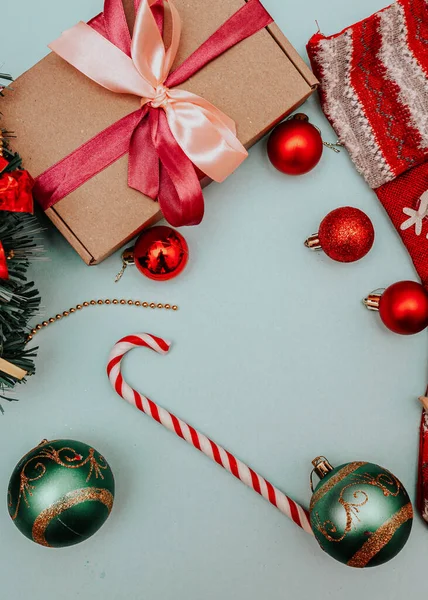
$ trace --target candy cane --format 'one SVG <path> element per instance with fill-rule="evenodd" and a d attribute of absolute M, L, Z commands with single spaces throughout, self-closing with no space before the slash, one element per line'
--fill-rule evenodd
<path fill-rule="evenodd" d="M 168 353 L 171 343 L 150 334 L 143 333 L 124 337 L 115 345 L 109 357 L 107 371 L 110 382 L 117 393 L 128 402 L 152 418 L 202 452 L 220 465 L 249 487 L 262 496 L 308 533 L 312 533 L 308 512 L 286 495 L 226 450 L 192 427 L 174 415 L 130 387 L 124 380 L 121 373 L 121 362 L 125 354 L 135 347 L 147 347 L 162 355 Z"/>

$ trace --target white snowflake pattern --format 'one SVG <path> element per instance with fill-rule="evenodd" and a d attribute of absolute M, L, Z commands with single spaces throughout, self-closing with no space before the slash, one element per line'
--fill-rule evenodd
<path fill-rule="evenodd" d="M 417 210 L 412 209 L 407 207 L 403 208 L 403 213 L 409 217 L 407 220 L 402 223 L 400 229 L 404 231 L 414 226 L 416 235 L 420 236 L 422 231 L 423 219 L 428 216 L 428 190 L 421 195 L 420 199 L 419 206 Z M 428 239 L 428 234 L 426 235 L 427 239 Z"/>

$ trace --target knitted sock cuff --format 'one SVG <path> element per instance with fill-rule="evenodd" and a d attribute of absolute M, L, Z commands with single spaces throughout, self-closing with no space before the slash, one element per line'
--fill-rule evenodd
<path fill-rule="evenodd" d="M 357 168 L 372 188 L 377 188 L 391 181 L 404 172 L 425 162 L 428 156 L 428 0 L 400 0 L 394 4 L 334 36 L 326 37 L 318 33 L 309 42 L 307 49 L 314 71 L 321 83 L 320 93 L 323 110 L 351 157 Z"/>

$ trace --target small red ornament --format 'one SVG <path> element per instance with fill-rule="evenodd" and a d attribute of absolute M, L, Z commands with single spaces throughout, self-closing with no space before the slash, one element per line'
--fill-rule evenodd
<path fill-rule="evenodd" d="M 382 293 L 373 292 L 364 301 L 365 306 L 372 310 L 378 310 L 382 321 L 386 327 L 395 333 L 403 335 L 410 335 L 418 333 L 424 330 L 428 325 L 428 292 L 421 284 L 413 281 L 402 281 L 394 284 L 389 287 Z"/>
<path fill-rule="evenodd" d="M 186 241 L 180 233 L 168 226 L 156 226 L 142 232 L 137 241 L 134 248 L 134 262 L 140 272 L 150 279 L 161 281 L 169 280 L 179 275 L 184 269 L 188 260 L 188 246 Z"/>
<path fill-rule="evenodd" d="M 419 283 L 412 281 L 402 281 L 394 284 L 387 288 L 380 297 L 379 304 L 379 314 L 385 326 L 395 333 L 403 335 L 409 335 L 418 333 L 425 329 L 428 325 L 428 294 L 424 287 Z"/>
<path fill-rule="evenodd" d="M 330 212 L 322 221 L 319 228 L 319 232 L 306 240 L 305 245 L 312 249 L 321 249 L 331 258 L 336 261 L 345 263 L 358 261 L 366 255 L 373 246 L 375 235 L 373 224 L 367 215 L 359 209 L 352 207 L 341 207 Z"/>
<path fill-rule="evenodd" d="M 188 256 L 189 252 L 187 243 L 183 236 L 177 231 L 168 226 L 155 226 L 142 232 L 138 238 L 134 247 L 126 249 L 122 254 L 122 261 L 123 265 L 115 280 L 117 282 L 121 279 L 128 265 L 136 265 L 140 272 L 150 279 L 160 281 L 165 281 L 173 278 L 179 275 L 184 269 L 188 261 Z"/>
<path fill-rule="evenodd" d="M 269 138 L 267 148 L 268 156 L 273 166 L 283 173 L 290 175 L 301 175 L 310 171 L 317 165 L 321 158 L 323 150 L 323 143 L 321 135 L 318 129 L 308 122 L 306 115 L 299 114 L 294 117 L 281 123 L 274 129 Z"/>

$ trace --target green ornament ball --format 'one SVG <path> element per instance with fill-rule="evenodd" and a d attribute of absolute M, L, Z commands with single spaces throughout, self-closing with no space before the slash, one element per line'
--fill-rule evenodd
<path fill-rule="evenodd" d="M 10 516 L 17 527 L 26 537 L 43 546 L 58 548 L 74 545 L 88 539 L 104 524 L 112 509 L 114 498 L 114 478 L 110 467 L 102 455 L 89 445 L 73 440 L 64 439 L 49 442 L 45 440 L 38 446 L 27 453 L 16 466 L 10 479 L 8 490 L 8 507 Z"/>
<path fill-rule="evenodd" d="M 310 505 L 310 521 L 315 536 L 322 549 L 335 559 L 352 567 L 359 568 L 378 566 L 395 557 L 402 549 L 407 541 L 412 528 L 413 510 L 408 494 L 399 480 L 387 470 L 375 464 L 366 462 L 351 462 L 333 469 L 324 457 L 319 457 L 313 461 L 315 472 L 322 478 L 314 491 Z"/>

